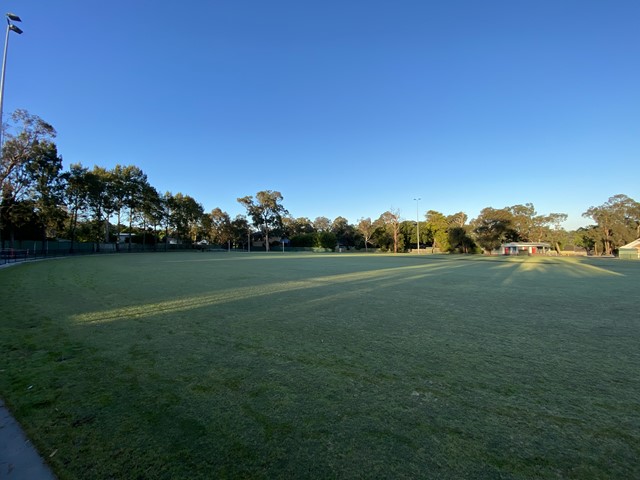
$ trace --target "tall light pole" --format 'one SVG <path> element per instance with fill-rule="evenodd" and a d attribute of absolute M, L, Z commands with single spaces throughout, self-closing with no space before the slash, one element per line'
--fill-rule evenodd
<path fill-rule="evenodd" d="M 2 120 L 4 91 L 5 75 L 5 71 L 7 56 L 9 38 L 10 30 L 18 34 L 22 34 L 24 32 L 11 22 L 21 22 L 20 16 L 10 13 L 6 13 L 7 22 L 7 26 L 4 50 L 2 65 L 2 70 L 0 80 L 0 158 L 2 154 L 3 141 L 2 137 L 3 131 L 3 124 Z"/>
<path fill-rule="evenodd" d="M 417 246 L 418 256 L 420 253 L 420 246 L 419 225 L 419 208 L 418 206 L 421 199 L 420 197 L 412 199 L 417 202 L 416 203 L 416 218 L 417 242 Z"/>

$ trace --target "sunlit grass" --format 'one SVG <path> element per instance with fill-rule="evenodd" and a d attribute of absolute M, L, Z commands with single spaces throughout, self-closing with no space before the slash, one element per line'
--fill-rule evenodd
<path fill-rule="evenodd" d="M 640 419 L 638 287 L 640 264 L 600 259 L 444 257 L 358 255 L 273 254 L 157 254 L 96 257 L 32 264 L 0 271 L 1 312 L 0 329 L 0 392 L 61 478 L 640 478 Z"/>

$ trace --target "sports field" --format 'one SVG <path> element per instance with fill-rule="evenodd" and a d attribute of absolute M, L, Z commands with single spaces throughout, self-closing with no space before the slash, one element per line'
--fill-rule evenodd
<path fill-rule="evenodd" d="M 552 479 L 640 478 L 640 262 L 611 259 L 582 259 L 342 254 L 333 255 L 193 253 L 96 256 L 30 263 L 0 270 L 0 394 L 60 479 L 153 478 L 420 478 Z"/>

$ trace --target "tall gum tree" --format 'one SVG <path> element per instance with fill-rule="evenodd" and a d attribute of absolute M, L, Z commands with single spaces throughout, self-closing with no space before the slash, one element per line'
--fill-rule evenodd
<path fill-rule="evenodd" d="M 398 253 L 400 246 L 400 235 L 401 219 L 399 210 L 395 209 L 390 210 L 385 212 L 380 216 L 379 221 L 384 225 L 388 232 L 391 236 L 393 241 L 393 245 L 394 253 Z"/>
<path fill-rule="evenodd" d="M 25 217 L 22 213 L 17 217 L 10 214 L 13 208 L 19 209 L 21 203 L 29 201 L 34 209 L 35 203 L 39 203 L 42 215 L 51 215 L 50 202 L 57 203 L 58 199 L 54 198 L 61 190 L 59 174 L 62 167 L 62 161 L 53 142 L 57 132 L 52 126 L 36 115 L 32 115 L 25 110 L 19 109 L 11 114 L 11 128 L 17 132 L 6 132 L 6 141 L 2 149 L 2 156 L 0 160 L 0 235 L 6 222 L 11 227 Z"/>
<path fill-rule="evenodd" d="M 477 218 L 473 220 L 472 225 L 475 240 L 480 247 L 482 247 L 486 254 L 490 255 L 492 251 L 499 247 L 503 242 L 508 241 L 518 240 L 518 235 L 513 226 L 511 212 L 507 209 L 496 209 L 488 207 L 482 210 Z"/>
<path fill-rule="evenodd" d="M 255 198 L 252 196 L 245 196 L 236 200 L 245 207 L 255 226 L 261 230 L 264 235 L 266 250 L 269 251 L 269 236 L 271 232 L 282 228 L 283 224 L 283 218 L 289 214 L 282 204 L 283 196 L 279 191 L 265 190 L 257 193 Z"/>
<path fill-rule="evenodd" d="M 596 222 L 605 255 L 612 255 L 615 249 L 631 241 L 640 236 L 640 204 L 626 195 L 619 194 L 611 197 L 603 204 L 599 206 L 593 206 L 583 213 L 583 217 L 592 219 Z"/>
<path fill-rule="evenodd" d="M 358 232 L 362 235 L 364 242 L 365 248 L 365 252 L 369 251 L 368 250 L 368 246 L 374 234 L 375 230 L 375 226 L 370 217 L 365 218 L 361 218 L 358 222 L 356 228 Z"/>

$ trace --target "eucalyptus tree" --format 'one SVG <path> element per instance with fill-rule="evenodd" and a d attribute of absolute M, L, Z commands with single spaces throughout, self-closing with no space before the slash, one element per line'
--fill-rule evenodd
<path fill-rule="evenodd" d="M 457 227 L 464 227 L 467 225 L 468 215 L 463 212 L 458 212 L 448 216 L 447 221 L 450 226 Z"/>
<path fill-rule="evenodd" d="M 357 231 L 362 235 L 364 242 L 366 253 L 368 250 L 368 245 L 371 241 L 374 234 L 376 228 L 370 217 L 365 218 L 361 218 L 356 226 Z"/>
<path fill-rule="evenodd" d="M 116 218 L 116 236 L 118 237 L 121 232 L 122 220 L 121 222 L 127 196 L 127 182 L 126 175 L 124 171 L 125 167 L 119 164 L 118 164 L 110 171 L 111 177 L 108 187 L 113 207 L 113 213 Z M 115 247 L 119 249 L 119 240 Z"/>
<path fill-rule="evenodd" d="M 0 233 L 3 229 L 3 224 L 8 222 L 11 230 L 25 218 L 25 208 L 37 210 L 30 212 L 30 217 L 38 217 L 43 229 L 60 215 L 55 211 L 60 201 L 61 184 L 59 176 L 62 166 L 62 161 L 53 142 L 57 132 L 52 126 L 37 116 L 30 114 L 25 110 L 18 109 L 11 114 L 11 131 L 7 131 L 0 161 Z M 20 215 L 13 215 L 11 210 L 19 208 L 20 205 Z"/>
<path fill-rule="evenodd" d="M 332 227 L 332 223 L 330 219 L 324 216 L 319 216 L 318 218 L 317 216 L 313 222 L 314 231 L 319 232 L 326 232 L 331 231 Z"/>
<path fill-rule="evenodd" d="M 168 194 L 167 200 L 169 209 L 169 223 L 178 237 L 183 240 L 187 239 L 192 242 L 196 241 L 198 225 L 204 213 L 203 206 L 190 196 L 179 193 L 174 195 Z"/>
<path fill-rule="evenodd" d="M 340 245 L 355 246 L 356 241 L 357 232 L 354 226 L 350 224 L 348 220 L 344 217 L 338 215 L 331 224 L 331 231 L 336 235 L 337 241 Z"/>
<path fill-rule="evenodd" d="M 335 250 L 336 245 L 338 241 L 336 235 L 332 231 L 328 230 L 323 230 L 325 231 L 320 231 L 315 233 L 315 246 L 320 248 L 327 249 Z"/>
<path fill-rule="evenodd" d="M 552 244 L 559 255 L 563 245 L 569 237 L 568 233 L 560 225 L 567 220 L 568 215 L 563 213 L 549 213 L 551 214 L 541 216 L 541 223 L 544 225 L 543 230 L 543 236 L 537 241 L 546 241 Z"/>
<path fill-rule="evenodd" d="M 13 190 L 10 196 L 6 190 L 4 200 L 7 206 L 4 213 L 13 233 L 13 227 L 20 227 L 29 223 L 38 231 L 44 246 L 46 239 L 50 236 L 55 236 L 64 224 L 65 213 L 62 208 L 63 198 L 63 183 L 61 175 L 62 165 L 62 159 L 58 156 L 56 145 L 52 142 L 45 140 L 32 145 L 30 158 L 18 169 L 13 172 L 21 171 L 21 183 L 19 187 Z"/>
<path fill-rule="evenodd" d="M 425 214 L 426 222 L 426 228 L 432 239 L 432 252 L 433 254 L 436 248 L 443 252 L 449 251 L 448 233 L 449 225 L 447 217 L 440 212 L 434 210 L 430 210 Z"/>
<path fill-rule="evenodd" d="M 401 219 L 399 210 L 395 209 L 391 209 L 383 213 L 379 218 L 380 223 L 384 226 L 391 238 L 393 243 L 393 249 L 394 253 L 398 253 L 399 250 L 404 248 L 404 245 L 400 245 L 400 231 Z"/>
<path fill-rule="evenodd" d="M 561 223 L 567 220 L 567 215 L 563 213 L 538 214 L 533 204 L 528 203 L 524 205 L 514 205 L 505 209 L 511 213 L 511 222 L 513 230 L 517 233 L 517 240 L 531 242 L 540 242 L 545 241 L 553 244 L 558 253 L 561 249 L 562 239 L 566 236 L 566 232 L 561 228 Z"/>
<path fill-rule="evenodd" d="M 143 220 L 143 214 L 145 198 L 145 193 L 150 193 L 148 190 L 150 187 L 147 177 L 141 169 L 136 166 L 131 165 L 122 168 L 120 175 L 124 186 L 124 206 L 127 210 L 128 228 L 130 235 L 132 232 L 133 222 L 139 218 Z M 130 251 L 132 246 L 130 240 L 128 247 Z"/>
<path fill-rule="evenodd" d="M 482 210 L 477 218 L 473 220 L 472 226 L 475 239 L 479 246 L 483 248 L 486 253 L 490 253 L 504 242 L 518 240 L 518 235 L 513 226 L 512 220 L 513 216 L 508 209 L 496 209 L 488 207 Z"/>
<path fill-rule="evenodd" d="M 251 235 L 251 227 L 247 219 L 244 215 L 238 215 L 231 221 L 231 227 L 232 237 L 234 244 L 239 245 L 245 245 L 245 241 L 248 246 L 248 250 L 250 249 Z"/>
<path fill-rule="evenodd" d="M 64 183 L 61 175 L 62 169 L 62 159 L 58 154 L 56 145 L 52 142 L 44 141 L 34 147 L 34 156 L 27 169 L 30 177 L 29 197 L 33 205 L 36 220 L 42 236 L 43 246 L 47 238 L 57 236 L 57 232 L 63 227 L 64 221 L 66 215 L 63 209 Z"/>
<path fill-rule="evenodd" d="M 311 247 L 316 246 L 317 235 L 314 228 L 313 223 L 310 219 L 303 217 L 294 218 L 290 216 L 283 217 L 283 233 L 290 241 L 290 246 L 295 247 Z"/>
<path fill-rule="evenodd" d="M 601 241 L 604 248 L 603 253 L 607 255 L 613 254 L 613 250 L 631 241 L 640 236 L 640 204 L 626 195 L 622 194 L 618 194 L 609 198 L 605 203 L 599 206 L 593 206 L 583 213 L 583 217 L 592 219 L 596 222 L 599 232 Z"/>
<path fill-rule="evenodd" d="M 173 196 L 172 192 L 165 192 L 160 198 L 158 213 L 158 217 L 160 221 L 160 225 L 164 228 L 164 238 L 165 252 L 168 248 L 168 246 L 170 239 L 170 229 L 172 226 L 172 218 Z"/>
<path fill-rule="evenodd" d="M 400 233 L 402 240 L 402 244 L 406 246 L 408 245 L 417 244 L 417 235 L 416 220 L 405 220 L 400 223 Z"/>
<path fill-rule="evenodd" d="M 283 228 L 283 218 L 289 213 L 282 204 L 283 197 L 281 193 L 277 191 L 266 190 L 258 192 L 255 198 L 252 196 L 245 196 L 236 200 L 245 207 L 255 226 L 260 229 L 264 236 L 266 249 L 269 252 L 269 234 Z"/>
<path fill-rule="evenodd" d="M 218 208 L 214 208 L 208 216 L 210 219 L 210 237 L 213 242 L 220 245 L 230 245 L 230 243 L 233 239 L 234 235 L 231 218 L 228 213 Z"/>
<path fill-rule="evenodd" d="M 512 228 L 518 235 L 518 241 L 540 241 L 540 239 L 534 239 L 534 230 L 538 227 L 544 225 L 541 221 L 542 217 L 538 216 L 534 206 L 532 203 L 527 203 L 523 205 L 519 204 L 504 208 L 511 214 L 510 222 Z"/>
<path fill-rule="evenodd" d="M 96 243 L 96 247 L 99 252 L 101 242 L 108 243 L 110 238 L 109 224 L 109 220 L 115 209 L 115 204 L 112 190 L 113 180 L 112 172 L 102 167 L 94 166 L 84 177 L 87 183 L 87 205 L 92 221 L 91 229 L 92 233 L 92 240 Z"/>
<path fill-rule="evenodd" d="M 449 251 L 453 252 L 457 251 L 466 254 L 474 249 L 474 242 L 470 235 L 470 227 L 467 223 L 468 217 L 466 213 L 462 212 L 457 212 L 457 213 L 447 216 L 448 227 L 447 234 L 447 240 L 449 247 Z"/>
<path fill-rule="evenodd" d="M 18 190 L 23 186 L 26 166 L 33 157 L 33 148 L 44 142 L 51 142 L 56 135 L 55 128 L 36 115 L 29 114 L 26 110 L 18 109 L 11 114 L 12 131 L 16 129 L 17 133 L 7 132 L 0 160 L 0 187 L 3 193 L 8 190 L 13 191 Z"/>
<path fill-rule="evenodd" d="M 82 166 L 80 163 L 71 164 L 68 172 L 63 173 L 64 189 L 64 199 L 69 217 L 69 230 L 71 242 L 70 252 L 73 253 L 76 239 L 76 234 L 79 220 L 82 218 L 88 203 L 88 186 L 87 177 L 89 173 L 87 168 Z"/>
<path fill-rule="evenodd" d="M 310 234 L 314 232 L 313 224 L 310 219 L 305 217 L 301 217 L 295 218 L 291 216 L 284 216 L 282 219 L 282 226 L 284 235 L 290 238 L 297 236 L 297 235 Z"/>
<path fill-rule="evenodd" d="M 453 252 L 457 251 L 466 254 L 472 252 L 474 247 L 474 241 L 469 234 L 469 226 L 458 226 L 454 224 L 449 227 L 447 234 L 448 236 L 449 251 Z"/>
<path fill-rule="evenodd" d="M 162 198 L 158 191 L 154 187 L 147 183 L 144 187 L 142 198 L 142 210 L 143 244 L 143 248 L 146 243 L 146 234 L 148 225 L 152 226 L 154 245 L 157 244 L 157 227 L 162 224 L 163 209 Z"/>
<path fill-rule="evenodd" d="M 123 214 L 128 221 L 128 231 L 132 234 L 133 222 L 139 220 L 143 220 L 143 212 L 145 200 L 145 194 L 148 194 L 147 190 L 150 186 L 146 175 L 139 167 L 132 165 L 125 166 L 118 164 L 108 172 L 110 176 L 107 185 L 107 191 L 111 199 L 113 212 L 116 216 L 116 224 L 117 234 L 119 234 L 121 227 Z M 129 250 L 131 247 L 131 242 L 129 242 Z"/>
<path fill-rule="evenodd" d="M 576 246 L 584 248 L 587 255 L 590 255 L 593 250 L 595 255 L 598 255 L 598 245 L 600 237 L 597 226 L 593 225 L 579 228 L 573 233 L 573 241 Z"/>

